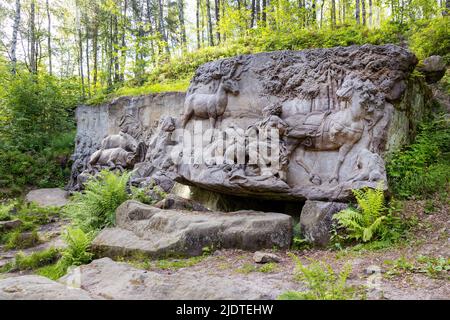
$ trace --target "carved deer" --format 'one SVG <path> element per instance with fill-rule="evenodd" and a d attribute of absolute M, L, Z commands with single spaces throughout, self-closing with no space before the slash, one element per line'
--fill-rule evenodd
<path fill-rule="evenodd" d="M 184 113 L 182 121 L 182 127 L 184 128 L 189 120 L 194 116 L 203 119 L 209 119 L 212 128 L 215 128 L 216 122 L 219 118 L 222 118 L 228 103 L 228 94 L 230 93 L 236 96 L 239 94 L 239 86 L 238 82 L 240 79 L 239 77 L 243 70 L 242 67 L 239 73 L 235 74 L 238 67 L 243 63 L 239 58 L 233 65 L 230 71 L 227 75 L 223 75 L 223 71 L 222 69 L 224 60 L 222 60 L 219 66 L 219 74 L 220 80 L 218 88 L 216 92 L 212 94 L 194 93 L 186 97 L 184 105 Z"/>

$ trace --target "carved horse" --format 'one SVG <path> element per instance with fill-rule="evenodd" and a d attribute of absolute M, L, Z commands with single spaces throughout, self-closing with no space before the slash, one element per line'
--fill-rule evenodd
<path fill-rule="evenodd" d="M 189 120 L 194 116 L 204 119 L 209 119 L 213 129 L 215 126 L 217 119 L 222 117 L 226 109 L 228 102 L 228 94 L 230 93 L 235 96 L 239 94 L 239 77 L 243 70 L 243 68 L 238 74 L 234 74 L 242 62 L 240 59 L 235 62 L 230 71 L 226 76 L 223 73 L 222 67 L 224 60 L 221 61 L 219 65 L 219 72 L 216 76 L 220 77 L 220 80 L 218 88 L 216 92 L 211 94 L 195 93 L 188 95 L 185 100 L 184 107 L 184 114 L 182 120 L 182 128 L 184 128 Z"/>
<path fill-rule="evenodd" d="M 300 119 L 294 116 L 286 120 L 290 124 L 291 128 L 287 134 L 287 140 L 288 154 L 291 154 L 298 146 L 300 149 L 300 154 L 295 160 L 308 174 L 312 183 L 319 185 L 323 182 L 318 175 L 313 173 L 311 169 L 304 160 L 305 150 L 322 151 L 329 151 L 338 150 L 339 152 L 336 164 L 332 175 L 329 181 L 330 183 L 339 181 L 339 172 L 345 158 L 352 148 L 362 138 L 366 123 L 370 118 L 374 112 L 374 106 L 361 98 L 361 94 L 355 93 L 352 98 L 350 106 L 343 110 L 335 112 L 316 112 L 305 115 L 301 115 Z M 376 123 L 372 122 L 371 127 Z"/>

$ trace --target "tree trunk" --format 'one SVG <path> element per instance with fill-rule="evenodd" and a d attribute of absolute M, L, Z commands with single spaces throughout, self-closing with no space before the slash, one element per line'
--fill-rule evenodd
<path fill-rule="evenodd" d="M 361 1 L 362 11 L 362 18 L 363 24 L 365 27 L 366 23 L 366 13 L 365 0 L 359 0 Z"/>
<path fill-rule="evenodd" d="M 181 41 L 184 48 L 186 45 L 186 33 L 184 15 L 184 7 L 183 0 L 178 0 L 179 19 L 181 32 Z"/>
<path fill-rule="evenodd" d="M 168 43 L 168 39 L 165 31 L 164 20 L 164 13 L 162 0 L 158 0 L 159 16 L 159 31 L 165 43 L 165 49 L 167 53 L 170 53 Z"/>
<path fill-rule="evenodd" d="M 212 25 L 212 21 L 210 7 L 210 0 L 206 0 L 206 7 L 208 24 L 208 28 L 209 44 L 210 46 L 214 46 L 213 35 Z"/>
<path fill-rule="evenodd" d="M 356 22 L 359 26 L 360 22 L 360 0 L 356 0 L 355 15 Z"/>
<path fill-rule="evenodd" d="M 221 39 L 220 31 L 219 31 L 220 13 L 220 0 L 215 0 L 215 10 L 216 26 L 217 32 L 216 30 L 217 43 L 220 43 Z"/>
<path fill-rule="evenodd" d="M 322 0 L 321 8 L 320 21 L 320 26 L 322 29 L 323 21 L 323 16 L 325 15 L 323 15 L 325 0 Z"/>
<path fill-rule="evenodd" d="M 261 7 L 262 13 L 262 17 L 263 25 L 266 26 L 267 18 L 266 12 L 267 4 L 267 0 L 262 0 L 262 9 Z"/>
<path fill-rule="evenodd" d="M 124 2 L 123 16 L 122 14 L 121 39 L 120 60 L 121 58 L 120 65 L 120 69 L 121 71 L 119 77 L 119 81 L 122 82 L 125 80 L 124 77 L 126 61 L 126 35 L 127 17 L 128 1 L 126 0 Z M 151 47 L 153 52 L 153 44 Z"/>
<path fill-rule="evenodd" d="M 79 71 L 81 80 L 82 92 L 83 100 L 85 97 L 85 89 L 84 76 L 83 61 L 84 63 L 83 54 L 82 34 L 81 27 L 81 23 L 78 8 L 77 9 L 76 13 L 77 17 L 76 18 L 77 22 L 78 36 L 79 64 Z"/>
<path fill-rule="evenodd" d="M 93 45 L 92 43 L 93 49 L 93 81 L 94 91 L 95 89 L 97 84 L 98 68 L 97 63 L 98 65 L 98 60 L 97 62 L 98 56 L 98 23 L 99 22 L 95 21 L 93 32 Z"/>
<path fill-rule="evenodd" d="M 200 32 L 200 0 L 197 0 L 196 5 L 196 25 L 197 43 L 197 49 L 200 49 L 201 45 Z"/>
<path fill-rule="evenodd" d="M 35 0 L 31 0 L 30 13 L 30 72 L 36 75 L 37 71 L 36 52 L 36 43 L 35 22 Z"/>
<path fill-rule="evenodd" d="M 90 83 L 90 74 L 89 55 L 89 38 L 88 29 L 86 26 L 86 48 L 85 46 L 86 54 L 86 68 L 87 74 L 86 72 L 87 78 L 87 92 L 89 97 L 91 96 L 90 91 L 91 84 Z"/>
<path fill-rule="evenodd" d="M 252 0 L 251 5 L 251 21 L 250 28 L 253 28 L 255 24 L 256 10 L 256 1 L 254 0 Z"/>
<path fill-rule="evenodd" d="M 49 0 L 46 0 L 47 22 L 48 20 L 48 32 L 47 39 L 48 53 L 49 71 L 50 77 L 52 74 L 52 57 L 51 38 L 51 19 L 49 7 Z"/>
<path fill-rule="evenodd" d="M 373 5 L 372 0 L 369 0 L 369 25 L 372 26 L 373 24 Z"/>
<path fill-rule="evenodd" d="M 335 0 L 331 0 L 331 22 L 333 29 L 336 25 L 336 5 Z"/>
<path fill-rule="evenodd" d="M 10 55 L 11 61 L 11 71 L 14 76 L 16 73 L 16 69 L 17 59 L 16 54 L 17 40 L 17 36 L 20 23 L 20 19 L 21 7 L 20 0 L 16 0 L 16 5 L 14 19 L 13 32 L 12 36 L 11 49 Z"/>

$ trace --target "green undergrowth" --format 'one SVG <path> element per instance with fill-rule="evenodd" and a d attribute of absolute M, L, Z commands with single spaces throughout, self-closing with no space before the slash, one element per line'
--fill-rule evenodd
<path fill-rule="evenodd" d="M 37 269 L 42 267 L 53 263 L 58 260 L 61 255 L 60 250 L 54 248 L 50 248 L 45 250 L 35 252 L 29 255 L 26 255 L 22 252 L 17 253 L 14 258 L 14 261 L 8 263 L 1 268 L 0 267 L 0 272 L 12 272 Z"/>
<path fill-rule="evenodd" d="M 246 263 L 244 264 L 240 267 L 235 270 L 237 273 L 248 274 L 252 272 L 270 273 L 275 272 L 277 271 L 278 267 L 277 263 L 271 262 L 260 265 L 256 265 L 252 263 Z"/>
<path fill-rule="evenodd" d="M 12 230 L 0 230 L 0 244 L 4 244 L 6 250 L 15 249 L 23 249 L 34 246 L 40 243 L 40 240 L 37 231 L 40 226 L 49 223 L 59 216 L 60 209 L 56 207 L 41 207 L 33 203 L 26 203 L 19 199 L 10 200 L 0 205 L 0 216 L 2 221 L 19 220 L 20 224 Z"/>
<path fill-rule="evenodd" d="M 421 124 L 419 131 L 413 143 L 401 150 L 391 155 L 388 160 L 386 165 L 389 183 L 392 192 L 400 198 L 405 199 L 426 199 L 437 193 L 442 194 L 444 198 L 448 192 L 450 177 L 450 120 L 444 113 Z"/>
<path fill-rule="evenodd" d="M 306 291 L 289 291 L 280 295 L 277 299 L 282 300 L 339 300 L 360 299 L 364 298 L 361 288 L 350 286 L 348 280 L 352 270 L 349 264 L 345 265 L 339 272 L 333 270 L 332 266 L 322 261 L 309 259 L 309 265 L 304 265 L 297 256 L 290 254 L 295 263 L 294 279 L 306 285 Z"/>
<path fill-rule="evenodd" d="M 432 278 L 437 278 L 450 280 L 450 258 L 441 256 L 420 255 L 415 258 L 411 258 L 409 259 L 403 256 L 397 259 L 393 260 L 385 260 L 384 263 L 388 268 L 386 273 L 386 277 L 395 277 L 406 273 L 407 274 L 417 273 L 424 274 Z"/>

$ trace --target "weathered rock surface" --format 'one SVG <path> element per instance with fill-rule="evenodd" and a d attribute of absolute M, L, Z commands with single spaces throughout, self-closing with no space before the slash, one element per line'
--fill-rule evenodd
<path fill-rule="evenodd" d="M 19 227 L 23 224 L 21 220 L 17 219 L 13 219 L 15 220 L 5 221 L 0 221 L 0 232 L 9 231 L 15 229 Z"/>
<path fill-rule="evenodd" d="M 408 77 L 418 63 L 416 57 L 406 49 L 393 45 L 365 45 L 311 50 L 270 52 L 234 57 L 206 63 L 198 68 L 186 95 L 167 94 L 159 98 L 152 96 L 148 105 L 141 100 L 123 98 L 119 108 L 117 103 L 97 115 L 100 129 L 96 129 L 96 120 L 83 117 L 79 121 L 79 137 L 85 137 L 77 143 L 76 154 L 81 168 L 84 160 L 99 148 L 106 149 L 99 144 L 106 135 L 116 135 L 120 131 L 130 135 L 143 147 L 133 155 L 142 160 L 134 165 L 133 183 L 144 185 L 155 183 L 168 190 L 173 186 L 173 181 L 219 193 L 237 196 L 250 196 L 268 200 L 311 200 L 344 201 L 352 196 L 351 189 L 366 187 L 375 187 L 381 180 L 387 188 L 384 156 L 408 142 L 417 122 L 427 113 L 426 87 L 417 79 Z M 149 115 L 149 108 L 158 98 L 165 105 L 169 96 L 175 99 L 170 110 L 163 110 L 154 117 Z M 109 160 L 109 168 L 122 167 L 123 159 Z M 275 131 L 277 138 L 261 139 L 261 133 Z M 77 180 L 80 170 L 74 163 L 73 180 Z M 219 135 L 206 137 L 213 127 Z M 200 144 L 196 145 L 196 129 L 200 136 Z M 220 137 L 233 137 L 223 144 Z M 84 146 L 83 141 L 92 141 Z M 91 112 L 85 107 L 83 112 Z"/>
<path fill-rule="evenodd" d="M 246 250 L 254 250 L 277 247 L 282 248 L 288 248 L 291 242 L 292 234 L 292 218 L 285 214 L 250 211 L 241 211 L 226 213 L 165 210 L 150 206 L 134 201 L 127 201 L 116 210 L 116 227 L 103 230 L 94 240 L 92 244 L 94 250 L 101 256 L 124 256 L 134 254 L 138 252 L 151 256 L 182 255 L 194 256 L 202 254 L 203 247 L 224 248 L 238 248 Z"/>
<path fill-rule="evenodd" d="M 302 210 L 300 217 L 300 226 L 301 232 L 305 238 L 305 239 L 314 244 L 320 246 L 324 246 L 328 244 L 331 235 L 330 231 L 333 223 L 332 218 L 334 214 L 348 207 L 348 205 L 343 203 L 331 202 L 315 201 L 307 200 Z"/>
<path fill-rule="evenodd" d="M 441 56 L 435 55 L 427 58 L 423 60 L 422 64 L 417 69 L 425 75 L 426 82 L 430 84 L 438 82 L 445 74 L 446 70 L 446 65 L 444 60 Z"/>
<path fill-rule="evenodd" d="M 99 298 L 83 290 L 69 287 L 41 276 L 31 275 L 26 275 L 24 276 L 13 277 L 0 280 L 0 300 L 91 300 L 95 298 Z"/>
<path fill-rule="evenodd" d="M 279 262 L 280 260 L 280 258 L 275 254 L 264 252 L 258 251 L 254 253 L 253 257 L 253 261 L 257 263 L 263 263 L 261 264 L 272 262 Z"/>
<path fill-rule="evenodd" d="M 60 279 L 59 281 L 73 283 L 74 278 L 80 279 L 80 286 L 89 293 L 109 299 L 164 300 L 173 300 L 182 299 L 195 300 L 224 299 L 242 300 L 274 299 L 283 291 L 291 289 L 292 284 L 288 285 L 281 281 L 267 279 L 267 281 L 257 283 L 248 279 L 237 277 L 226 277 L 207 273 L 193 272 L 189 270 L 181 270 L 168 274 L 163 274 L 134 268 L 126 263 L 117 263 L 108 258 L 103 258 L 73 270 L 70 274 Z"/>
<path fill-rule="evenodd" d="M 68 200 L 68 196 L 67 192 L 61 189 L 57 188 L 45 188 L 43 189 L 38 189 L 30 191 L 26 196 L 25 199 L 28 202 L 34 202 L 40 206 L 45 207 L 52 206 L 61 207 L 67 204 Z"/>
<path fill-rule="evenodd" d="M 207 208 L 198 202 L 180 197 L 173 194 L 168 194 L 167 197 L 153 205 L 155 207 L 162 209 L 175 209 L 180 210 L 201 211 L 210 211 Z"/>

